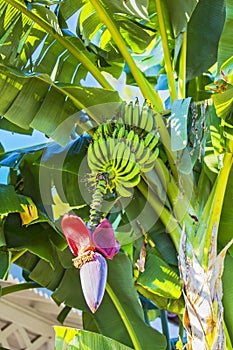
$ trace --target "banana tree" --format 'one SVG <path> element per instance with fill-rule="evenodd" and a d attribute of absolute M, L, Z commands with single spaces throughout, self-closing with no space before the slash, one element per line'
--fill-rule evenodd
<path fill-rule="evenodd" d="M 34 129 L 40 130 L 53 140 L 47 144 L 6 153 L 2 148 L 0 164 L 10 167 L 9 184 L 0 186 L 1 204 L 1 277 L 6 278 L 11 263 L 16 263 L 24 269 L 27 283 L 16 286 L 16 290 L 41 286 L 51 289 L 53 299 L 59 304 L 64 302 L 66 306 L 58 318 L 61 323 L 72 306 L 83 310 L 84 332 L 57 328 L 57 348 L 68 343 L 75 348 L 80 349 L 83 343 L 91 348 L 150 349 L 156 343 L 156 349 L 171 349 L 168 332 L 166 338 L 145 323 L 146 308 L 138 302 L 138 296 L 160 308 L 178 314 L 187 332 L 189 349 L 231 349 L 233 343 L 231 298 L 232 234 L 231 202 L 232 198 L 232 61 L 232 26 L 233 10 L 230 1 L 192 0 L 186 3 L 157 0 L 153 1 L 63 0 L 40 1 L 0 0 L 0 37 L 1 43 L 0 82 L 1 86 L 0 107 L 2 129 L 28 134 Z M 126 78 L 126 86 L 137 87 L 138 99 L 125 104 L 116 87 L 116 80 L 123 74 Z M 169 98 L 161 99 L 161 90 L 165 90 Z M 11 288 L 2 290 L 2 295 L 15 290 Z"/>

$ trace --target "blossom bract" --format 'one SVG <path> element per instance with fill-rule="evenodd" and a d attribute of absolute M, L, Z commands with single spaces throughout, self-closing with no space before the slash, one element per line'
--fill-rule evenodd
<path fill-rule="evenodd" d="M 120 246 L 116 240 L 114 236 L 114 232 L 112 226 L 105 217 L 100 224 L 96 228 L 93 233 L 88 229 L 82 219 L 76 215 L 66 214 L 62 220 L 62 229 L 65 235 L 67 241 L 69 245 L 70 249 L 75 256 L 79 256 L 83 252 L 90 250 L 97 251 L 101 253 L 105 258 L 112 259 L 119 250 Z"/>
<path fill-rule="evenodd" d="M 77 216 L 69 214 L 65 214 L 62 220 L 61 226 L 71 251 L 76 257 L 73 261 L 75 267 L 80 269 L 80 279 L 83 292 L 87 304 L 93 313 L 96 311 L 100 304 L 104 295 L 107 277 L 107 264 L 105 258 L 112 259 L 119 250 L 121 245 L 115 240 L 114 233 L 112 226 L 106 218 L 95 228 L 93 232 L 89 230 L 81 218 Z"/>
<path fill-rule="evenodd" d="M 95 252 L 94 259 L 83 264 L 80 270 L 80 279 L 84 296 L 87 304 L 90 309 L 93 313 L 97 310 L 103 298 L 105 290 L 107 278 L 107 264 L 105 258 L 99 253 Z"/>

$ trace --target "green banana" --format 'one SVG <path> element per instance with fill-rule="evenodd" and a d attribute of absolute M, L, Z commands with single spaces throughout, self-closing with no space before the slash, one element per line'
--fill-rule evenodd
<path fill-rule="evenodd" d="M 147 164 L 147 163 L 142 166 L 142 172 L 146 173 L 152 170 L 153 170 L 154 166 L 155 166 L 155 162 L 153 162 L 155 161 L 151 162 Z"/>
<path fill-rule="evenodd" d="M 134 134 L 134 137 L 131 144 L 131 151 L 135 153 L 136 153 L 136 151 L 139 145 L 140 140 L 138 134 Z"/>
<path fill-rule="evenodd" d="M 104 138 L 100 138 L 98 142 L 99 149 L 103 156 L 103 158 L 102 158 L 104 163 L 105 163 L 109 161 L 109 156 L 107 144 L 106 140 Z"/>
<path fill-rule="evenodd" d="M 119 129 L 116 127 L 113 132 L 112 135 L 113 140 L 114 139 L 118 137 L 117 136 Z"/>
<path fill-rule="evenodd" d="M 103 136 L 103 134 L 102 125 L 99 125 L 95 131 L 94 136 L 93 134 L 93 139 L 94 141 L 100 139 L 98 138 Z"/>
<path fill-rule="evenodd" d="M 97 159 L 93 150 L 93 144 L 90 144 L 88 148 L 88 165 L 92 171 L 99 172 L 100 167 L 100 163 L 98 159 Z"/>
<path fill-rule="evenodd" d="M 117 176 L 117 180 L 124 181 L 126 182 L 131 180 L 136 177 L 139 173 L 140 175 L 140 167 L 138 165 L 134 164 L 130 171 L 127 173 L 122 174 L 121 177 L 118 173 Z"/>
<path fill-rule="evenodd" d="M 159 149 L 157 147 L 154 151 L 150 151 L 150 156 L 149 160 L 151 161 L 155 161 L 158 157 L 159 153 Z"/>
<path fill-rule="evenodd" d="M 134 138 L 135 134 L 133 130 L 130 130 L 126 138 L 126 144 L 129 146 L 133 145 L 132 144 L 132 142 Z"/>
<path fill-rule="evenodd" d="M 117 122 L 120 120 L 118 119 L 125 120 L 125 111 L 127 106 L 127 102 L 125 101 L 124 100 L 121 104 L 119 109 Z"/>
<path fill-rule="evenodd" d="M 150 131 L 152 132 L 149 132 L 146 136 L 144 140 L 144 143 L 145 147 L 149 147 L 148 146 L 154 137 L 154 131 Z"/>
<path fill-rule="evenodd" d="M 157 135 L 154 136 L 154 137 L 148 146 L 148 147 L 151 151 L 157 146 L 158 142 L 159 139 Z"/>
<path fill-rule="evenodd" d="M 145 103 L 144 102 L 142 109 L 140 117 L 140 124 L 139 126 L 142 131 L 144 131 L 147 123 L 148 113 L 148 105 Z"/>
<path fill-rule="evenodd" d="M 115 169 L 117 170 L 119 167 L 121 163 L 121 159 L 122 160 L 125 149 L 126 146 L 124 142 L 118 142 L 115 148 L 114 154 L 113 155 L 114 159 L 113 160 Z"/>
<path fill-rule="evenodd" d="M 104 164 L 104 159 L 102 158 L 104 158 L 99 145 L 99 142 L 95 141 L 94 140 L 93 149 L 93 153 L 98 161 L 101 163 L 99 164 Z"/>
<path fill-rule="evenodd" d="M 121 180 L 121 185 L 122 185 L 127 188 L 132 188 L 136 186 L 137 186 L 140 181 L 141 177 L 140 173 L 138 173 L 135 175 L 136 176 L 128 180 Z"/>
<path fill-rule="evenodd" d="M 145 148 L 143 140 L 141 139 L 139 142 L 139 144 L 137 149 L 135 153 L 136 161 L 138 161 L 141 157 Z"/>
<path fill-rule="evenodd" d="M 153 169 L 155 164 L 155 162 L 157 158 L 159 153 L 159 149 L 157 147 L 154 152 L 150 152 L 150 155 L 148 161 L 146 161 L 143 165 L 141 170 L 144 172 L 147 172 Z"/>
<path fill-rule="evenodd" d="M 102 128 L 103 130 L 103 134 L 106 139 L 112 135 L 112 127 L 111 123 L 107 122 L 109 123 L 104 123 Z"/>
<path fill-rule="evenodd" d="M 156 129 L 155 124 L 155 118 L 153 110 L 152 111 L 151 107 L 148 106 L 148 115 L 147 124 L 145 129 L 148 133 L 149 132 L 154 129 Z"/>
<path fill-rule="evenodd" d="M 125 106 L 124 123 L 125 124 L 127 128 L 132 126 L 132 121 L 133 111 L 134 109 L 132 101 L 130 103 Z"/>
<path fill-rule="evenodd" d="M 126 136 L 126 131 L 125 126 L 122 126 L 119 130 L 117 136 L 118 140 L 120 140 Z"/>
<path fill-rule="evenodd" d="M 107 141 L 107 145 L 109 156 L 109 160 L 112 161 L 114 159 L 113 156 L 115 145 L 115 139 L 111 137 L 112 138 L 108 138 Z"/>
<path fill-rule="evenodd" d="M 131 150 L 129 146 L 125 145 L 124 146 L 124 151 L 123 156 L 122 156 L 120 165 L 117 170 L 119 172 L 121 172 L 126 166 L 130 159 Z"/>
<path fill-rule="evenodd" d="M 134 106 L 132 116 L 132 120 L 130 125 L 134 127 L 139 127 L 140 121 L 140 108 L 138 99 L 137 99 Z"/>
<path fill-rule="evenodd" d="M 141 156 L 139 160 L 138 158 L 138 164 L 142 166 L 145 162 L 149 160 L 150 156 L 150 150 L 148 148 L 144 148 L 144 150 L 142 156 Z"/>
<path fill-rule="evenodd" d="M 123 177 L 132 172 L 132 170 L 134 170 L 138 172 L 140 172 L 140 167 L 138 163 L 136 162 L 135 155 L 132 153 L 131 153 L 126 167 L 121 171 L 118 171 L 117 174 L 119 177 Z M 136 174 L 132 174 L 133 177 Z"/>
<path fill-rule="evenodd" d="M 124 186 L 119 183 L 117 183 L 116 186 L 116 191 L 120 196 L 125 197 L 131 197 L 132 195 L 132 191 L 131 191 Z"/>

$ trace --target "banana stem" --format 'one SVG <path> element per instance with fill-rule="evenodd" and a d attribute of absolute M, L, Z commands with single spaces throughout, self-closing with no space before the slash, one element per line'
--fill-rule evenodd
<path fill-rule="evenodd" d="M 11 264 L 12 264 L 17 260 L 28 251 L 28 249 L 24 249 L 20 251 L 14 255 L 11 259 Z"/>
<path fill-rule="evenodd" d="M 96 175 L 96 183 L 95 190 L 92 196 L 92 200 L 90 206 L 90 226 L 92 230 L 94 230 L 100 222 L 102 215 L 102 207 L 103 197 L 106 192 L 106 189 L 108 184 L 109 174 L 107 173 L 101 173 Z"/>
<path fill-rule="evenodd" d="M 174 72 L 172 68 L 171 57 L 168 43 L 167 32 L 163 14 L 162 3 L 161 5 L 161 0 L 155 0 L 155 1 L 157 12 L 158 21 L 162 40 L 163 52 L 164 52 L 165 68 L 167 73 L 169 89 L 170 93 L 171 102 L 173 102 L 177 99 L 177 95 L 174 76 Z"/>
<path fill-rule="evenodd" d="M 148 201 L 151 206 L 159 217 L 163 223 L 167 231 L 170 235 L 172 239 L 177 252 L 179 251 L 179 245 L 181 234 L 181 229 L 178 222 L 174 217 L 165 207 L 155 195 L 148 195 L 148 189 L 144 181 L 141 181 L 137 186 L 139 190 L 142 194 Z"/>
<path fill-rule="evenodd" d="M 3 288 L 2 289 L 2 296 L 19 291 L 35 288 L 39 288 L 42 286 L 38 284 L 30 282 L 25 282 L 27 283 L 22 283 L 15 285 L 10 286 Z"/>
<path fill-rule="evenodd" d="M 29 11 L 25 5 L 17 0 L 4 0 L 8 3 L 13 7 L 17 9 L 22 13 L 23 13 L 29 18 L 36 23 L 48 33 L 54 37 L 59 43 L 71 53 L 71 55 L 81 62 L 86 69 L 90 72 L 103 88 L 110 89 L 112 90 L 113 88 L 101 73 L 98 69 L 88 58 L 83 52 L 79 51 L 77 47 L 73 43 L 69 41 L 64 37 L 55 31 L 53 27 L 46 21 L 42 18 L 38 16 L 35 12 Z"/>
<path fill-rule="evenodd" d="M 163 161 L 158 157 L 155 162 L 155 167 L 156 173 L 159 177 L 166 191 L 171 204 L 172 205 L 174 214 L 176 218 L 181 225 L 185 221 L 186 225 L 193 227 L 193 220 L 191 216 L 196 216 L 194 209 L 191 204 L 192 188 L 189 188 L 189 191 L 185 191 L 184 189 L 178 187 L 173 177 L 169 172 Z M 188 196 L 190 193 L 190 201 Z"/>
<path fill-rule="evenodd" d="M 179 70 L 178 89 L 178 96 L 180 99 L 184 99 L 186 95 L 186 61 L 187 43 L 187 29 L 183 34 L 183 40 L 180 55 L 179 66 Z"/>
<path fill-rule="evenodd" d="M 167 343 L 167 349 L 165 350 L 172 350 L 171 346 L 169 330 L 167 316 L 167 314 L 165 310 L 160 310 L 160 315 L 162 326 L 163 333 L 166 337 Z"/>
<path fill-rule="evenodd" d="M 112 36 L 122 55 L 126 61 L 135 79 L 143 94 L 145 98 L 149 100 L 155 108 L 156 111 L 160 113 L 163 109 L 163 105 L 161 100 L 159 96 L 156 91 L 154 91 L 152 87 L 147 81 L 137 66 L 128 50 L 128 49 L 120 33 L 115 24 L 107 12 L 98 0 L 90 0 L 90 1 L 98 14 L 101 20 L 104 22 Z"/>
<path fill-rule="evenodd" d="M 218 232 L 219 223 L 225 194 L 227 184 L 233 161 L 233 154 L 227 152 L 224 157 L 223 166 L 220 171 L 217 178 L 215 185 L 212 190 L 210 197 L 214 198 L 211 206 L 209 201 L 205 204 L 210 208 L 206 212 L 206 214 L 209 218 L 207 227 L 206 232 L 202 240 L 202 243 L 200 251 L 200 262 L 202 262 L 203 266 L 208 267 L 209 246 L 210 247 L 212 235 L 215 226 L 216 232 Z M 230 148 L 233 148 L 233 141 L 230 141 Z"/>
<path fill-rule="evenodd" d="M 137 335 L 134 330 L 132 325 L 129 320 L 125 311 L 118 299 L 116 295 L 113 291 L 109 284 L 107 282 L 106 286 L 106 290 L 108 294 L 113 302 L 116 308 L 119 313 L 124 324 L 128 332 L 133 344 L 135 350 L 142 350 L 142 348 L 137 336 Z"/>

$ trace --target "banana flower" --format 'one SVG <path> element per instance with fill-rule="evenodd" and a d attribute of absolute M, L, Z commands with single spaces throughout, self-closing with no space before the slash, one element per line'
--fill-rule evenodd
<path fill-rule="evenodd" d="M 95 313 L 101 303 L 105 290 L 107 278 L 107 264 L 105 258 L 109 259 L 113 259 L 114 255 L 120 250 L 120 244 L 115 240 L 114 233 L 112 226 L 108 220 L 105 217 L 100 224 L 95 228 L 93 232 L 89 230 L 81 218 L 75 215 L 65 214 L 62 219 L 61 225 L 68 244 L 71 251 L 76 257 L 72 260 L 75 267 L 80 269 L 80 278 L 83 294 L 87 304 L 91 311 Z"/>

